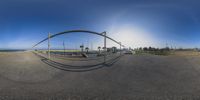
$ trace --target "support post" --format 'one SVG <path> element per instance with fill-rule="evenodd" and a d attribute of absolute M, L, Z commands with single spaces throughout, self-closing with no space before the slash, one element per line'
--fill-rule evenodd
<path fill-rule="evenodd" d="M 104 65 L 106 62 L 107 51 L 106 44 L 106 32 L 102 32 L 104 33 Z"/>
<path fill-rule="evenodd" d="M 48 37 L 48 59 L 50 59 L 50 40 L 51 34 L 49 32 Z"/>

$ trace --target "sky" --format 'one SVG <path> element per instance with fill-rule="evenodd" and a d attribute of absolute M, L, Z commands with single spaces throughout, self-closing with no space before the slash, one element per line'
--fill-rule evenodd
<path fill-rule="evenodd" d="M 100 33 L 106 31 L 107 35 L 118 41 L 122 42 L 127 47 L 131 47 L 133 48 L 149 46 L 158 47 L 165 47 L 166 45 L 178 48 L 192 48 L 196 47 L 200 48 L 200 11 L 199 13 L 200 5 L 200 0 L 0 0 L 0 49 L 30 49 L 33 45 L 47 37 L 49 32 L 52 34 L 69 30 L 73 30 L 80 29 L 94 31 Z M 52 48 L 61 48 L 64 41 L 67 48 L 72 48 L 79 49 L 80 43 L 91 48 L 97 48 L 97 46 L 103 46 L 103 37 L 92 35 L 85 33 L 74 33 L 64 35 L 51 39 Z M 47 42 L 42 43 L 38 48 L 47 48 Z M 108 46 L 117 45 L 108 40 Z"/>

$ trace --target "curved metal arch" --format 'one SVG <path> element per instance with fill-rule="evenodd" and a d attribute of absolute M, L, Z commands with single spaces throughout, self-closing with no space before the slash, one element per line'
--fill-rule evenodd
<path fill-rule="evenodd" d="M 51 38 L 55 37 L 59 35 L 72 33 L 76 33 L 81 32 L 94 34 L 104 37 L 105 37 L 120 45 L 124 47 L 126 46 L 123 45 L 119 42 L 118 42 L 112 38 L 107 36 L 103 35 L 105 32 L 100 33 L 86 30 L 72 30 L 70 31 L 66 31 L 55 34 L 50 36 L 49 38 Z M 33 46 L 33 48 L 45 41 L 48 40 L 48 37 L 46 38 Z"/>

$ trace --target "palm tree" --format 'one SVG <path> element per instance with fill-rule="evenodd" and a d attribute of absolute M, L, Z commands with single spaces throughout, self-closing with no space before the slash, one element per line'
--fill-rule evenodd
<path fill-rule="evenodd" d="M 87 46 L 85 49 L 87 52 L 88 53 L 89 48 Z"/>
<path fill-rule="evenodd" d="M 84 44 L 80 45 L 81 51 L 83 54 L 84 45 L 82 45 Z"/>
<path fill-rule="evenodd" d="M 100 54 L 101 47 L 100 46 L 98 47 L 99 53 Z"/>

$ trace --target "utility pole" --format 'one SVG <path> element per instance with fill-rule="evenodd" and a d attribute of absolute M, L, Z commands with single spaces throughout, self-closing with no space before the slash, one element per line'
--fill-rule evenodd
<path fill-rule="evenodd" d="M 50 42 L 51 34 L 49 32 L 48 37 L 48 59 L 50 59 Z"/>

